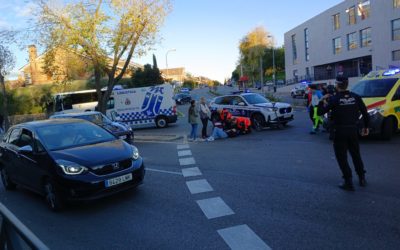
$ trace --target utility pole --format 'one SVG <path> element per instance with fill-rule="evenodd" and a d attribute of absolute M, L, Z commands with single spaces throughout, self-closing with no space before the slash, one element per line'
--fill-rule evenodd
<path fill-rule="evenodd" d="M 264 84 L 263 77 L 263 65 L 262 56 L 260 56 L 260 75 L 261 87 L 262 89 Z"/>
<path fill-rule="evenodd" d="M 166 52 L 166 57 L 165 55 L 166 59 L 166 78 L 168 79 L 169 74 L 168 69 L 168 54 L 169 52 L 176 51 L 175 47 L 174 49 L 171 49 Z"/>

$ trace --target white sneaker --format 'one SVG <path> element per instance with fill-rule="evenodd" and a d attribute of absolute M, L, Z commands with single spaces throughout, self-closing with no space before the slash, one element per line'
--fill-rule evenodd
<path fill-rule="evenodd" d="M 212 142 L 210 141 L 214 141 L 214 139 L 211 135 L 208 139 L 207 137 L 207 141 Z"/>

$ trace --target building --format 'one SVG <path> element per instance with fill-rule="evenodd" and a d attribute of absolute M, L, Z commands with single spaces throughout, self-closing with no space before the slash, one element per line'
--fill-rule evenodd
<path fill-rule="evenodd" d="M 346 0 L 316 16 L 284 34 L 285 51 L 285 61 L 286 79 L 289 84 L 306 80 L 322 82 L 329 82 L 339 74 L 347 75 L 350 79 L 350 83 L 354 82 L 372 70 L 396 67 L 400 67 L 400 0 Z"/>
<path fill-rule="evenodd" d="M 75 80 L 85 80 L 90 79 L 93 75 L 93 69 L 90 58 L 84 55 L 80 54 L 73 50 L 69 50 L 60 48 L 56 48 L 45 52 L 38 56 L 37 49 L 35 45 L 28 46 L 29 62 L 19 69 L 19 81 L 24 82 L 24 85 L 32 85 L 52 83 L 54 82 L 61 81 L 67 78 Z M 125 74 L 125 77 L 130 77 L 133 69 L 143 66 L 131 62 Z M 49 72 L 46 73 L 44 68 L 46 61 L 53 56 L 54 62 L 50 68 Z M 117 75 L 123 67 L 125 62 L 124 60 L 120 60 L 117 66 Z M 113 61 L 111 58 L 108 61 L 111 67 Z"/>
<path fill-rule="evenodd" d="M 162 69 L 160 70 L 163 77 L 164 78 L 173 81 L 181 82 L 182 83 L 185 79 L 186 75 L 184 66 L 180 68 L 174 68 Z"/>

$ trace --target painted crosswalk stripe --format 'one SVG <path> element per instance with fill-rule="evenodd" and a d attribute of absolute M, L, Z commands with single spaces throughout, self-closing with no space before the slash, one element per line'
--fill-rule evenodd
<path fill-rule="evenodd" d="M 249 249 L 256 250 L 270 250 L 271 248 L 258 236 L 246 225 L 241 225 L 218 230 L 219 235 L 220 235 L 232 250 L 245 250 Z"/>
<path fill-rule="evenodd" d="M 184 177 L 188 177 L 201 176 L 202 174 L 199 168 L 198 167 L 195 167 L 191 168 L 186 168 L 182 169 L 182 173 Z"/>
<path fill-rule="evenodd" d="M 203 179 L 199 180 L 187 181 L 186 184 L 191 194 L 196 194 L 200 193 L 209 192 L 213 191 L 213 189 L 206 179 Z"/>
<path fill-rule="evenodd" d="M 187 144 L 179 144 L 181 145 L 177 145 L 177 149 L 179 150 L 184 149 L 189 149 L 189 145 Z"/>
<path fill-rule="evenodd" d="M 214 197 L 216 198 L 211 198 L 207 199 L 199 200 L 196 201 L 201 209 L 202 211 L 208 219 L 211 219 L 234 214 L 233 210 L 219 197 Z"/>
<path fill-rule="evenodd" d="M 180 165 L 183 166 L 190 165 L 194 165 L 195 163 L 195 161 L 193 157 L 188 157 L 190 158 L 180 158 L 179 161 Z"/>
<path fill-rule="evenodd" d="M 178 151 L 178 157 L 189 156 L 193 155 L 191 154 L 193 153 L 189 150 L 180 150 L 182 151 Z"/>

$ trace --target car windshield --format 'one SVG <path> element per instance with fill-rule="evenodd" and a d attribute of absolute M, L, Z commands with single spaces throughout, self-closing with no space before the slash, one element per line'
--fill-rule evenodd
<path fill-rule="evenodd" d="M 105 130 L 98 126 L 90 123 L 84 122 L 78 122 L 74 123 L 53 124 L 37 128 L 37 133 L 43 144 L 51 151 L 75 147 L 92 144 L 100 143 L 102 142 L 116 140 L 114 136 Z"/>
<path fill-rule="evenodd" d="M 243 95 L 243 98 L 250 104 L 254 104 L 269 103 L 270 101 L 266 98 L 258 94 L 250 94 L 248 95 Z"/>
<path fill-rule="evenodd" d="M 388 78 L 386 79 L 379 79 L 363 80 L 359 82 L 352 88 L 352 92 L 353 92 L 364 98 L 373 97 L 385 97 L 390 91 L 398 80 L 397 78 Z"/>

